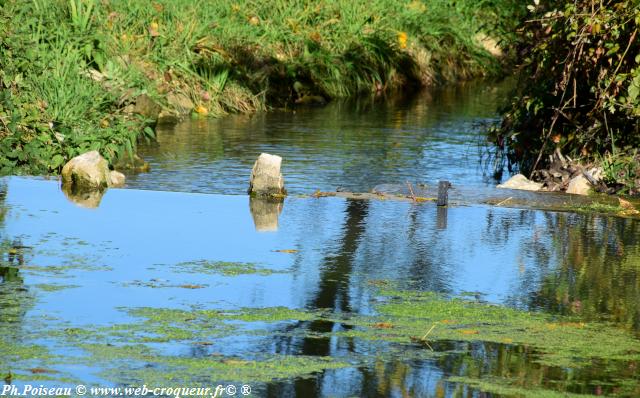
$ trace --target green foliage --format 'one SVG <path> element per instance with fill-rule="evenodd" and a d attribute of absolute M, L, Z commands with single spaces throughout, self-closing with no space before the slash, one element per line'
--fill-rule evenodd
<path fill-rule="evenodd" d="M 632 194 L 638 194 L 640 187 L 640 155 L 637 148 L 624 151 L 618 151 L 614 153 L 608 153 L 599 160 L 604 172 L 605 182 L 612 184 L 618 184 L 622 185 L 622 190 Z"/>
<path fill-rule="evenodd" d="M 640 39 L 637 34 L 640 24 L 640 0 L 613 0 L 604 2 L 556 0 L 529 5 L 531 15 L 522 28 L 519 38 L 519 51 L 522 61 L 519 83 L 515 99 L 505 110 L 503 125 L 492 136 L 498 146 L 507 153 L 511 164 L 516 164 L 523 171 L 528 172 L 545 164 L 548 155 L 557 148 L 574 157 L 593 158 L 599 156 L 611 160 L 609 153 L 618 161 L 624 158 L 620 155 L 640 146 Z M 611 163 L 609 177 L 630 187 L 631 179 L 618 179 Z"/>
<path fill-rule="evenodd" d="M 46 174 L 59 172 L 63 164 L 72 157 L 96 148 L 110 161 L 135 151 L 137 138 L 145 125 L 142 120 L 119 113 L 116 94 L 107 90 L 89 76 L 88 71 L 100 56 L 99 35 L 88 37 L 91 26 L 92 2 L 76 0 L 66 4 L 35 1 L 31 4 L 8 2 L 0 8 L 0 41 L 0 138 L 0 174 Z"/>
<path fill-rule="evenodd" d="M 144 93 L 168 111 L 178 107 L 167 100 L 169 94 L 182 94 L 192 101 L 197 114 L 219 116 L 229 112 L 249 112 L 311 98 L 327 99 L 400 87 L 498 73 L 502 64 L 485 49 L 477 34 L 500 39 L 506 36 L 520 8 L 513 0 L 461 1 L 447 0 L 427 1 L 374 0 L 370 2 L 335 0 L 308 2 L 295 0 L 198 2 L 191 0 L 160 0 L 155 2 L 78 0 L 0 1 L 0 89 L 4 90 L 0 108 L 0 173 L 56 173 L 67 159 L 89 149 L 98 149 L 109 161 L 134 152 L 137 138 L 144 132 L 144 121 L 130 115 L 137 96 Z"/>

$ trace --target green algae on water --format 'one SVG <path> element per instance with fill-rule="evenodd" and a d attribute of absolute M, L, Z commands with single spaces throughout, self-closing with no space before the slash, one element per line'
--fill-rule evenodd
<path fill-rule="evenodd" d="M 52 284 L 38 284 L 33 286 L 37 288 L 40 290 L 47 292 L 55 292 L 68 289 L 77 288 L 81 286 L 77 285 L 72 285 Z"/>
<path fill-rule="evenodd" d="M 463 384 L 479 390 L 483 392 L 487 392 L 501 396 L 509 397 L 528 398 L 583 398 L 596 397 L 596 395 L 586 394 L 575 394 L 567 392 L 562 392 L 537 388 L 533 388 L 530 386 L 520 386 L 507 384 L 502 380 L 494 378 L 488 379 L 478 379 L 466 377 L 450 377 L 447 381 Z"/>
<path fill-rule="evenodd" d="M 179 382 L 247 382 L 269 382 L 275 380 L 311 376 L 316 373 L 329 369 L 337 369 L 352 366 L 348 363 L 339 361 L 329 357 L 294 356 L 273 354 L 257 360 L 212 355 L 201 357 L 187 357 L 158 355 L 152 354 L 131 358 L 132 354 L 130 348 L 126 347 L 128 354 L 124 357 L 128 360 L 134 359 L 135 363 L 145 365 L 128 367 L 116 366 L 112 361 L 106 364 L 107 369 L 100 374 L 105 378 L 123 383 L 138 384 L 169 385 Z M 97 358 L 114 358 L 104 346 L 98 352 Z M 121 349 L 115 348 L 118 354 L 122 353 Z"/>
<path fill-rule="evenodd" d="M 232 262 L 220 261 L 198 260 L 194 261 L 184 262 L 174 265 L 172 268 L 180 272 L 204 274 L 221 274 L 225 276 L 232 276 L 248 274 L 254 274 L 266 276 L 279 271 L 273 270 L 261 267 L 253 263 Z"/>
<path fill-rule="evenodd" d="M 381 318 L 393 325 L 393 340 L 407 342 L 421 338 L 433 327 L 428 336 L 428 340 L 482 341 L 506 344 L 515 344 L 534 347 L 541 353 L 538 362 L 556 366 L 581 366 L 589 363 L 595 359 L 602 359 L 624 361 L 640 360 L 640 342 L 631 333 L 602 322 L 585 323 L 570 318 L 552 317 L 545 314 L 527 312 L 500 306 L 480 303 L 457 298 L 445 299 L 436 294 L 428 292 L 386 291 L 381 294 L 392 299 L 377 306 Z M 389 333 L 386 328 L 381 334 Z"/>

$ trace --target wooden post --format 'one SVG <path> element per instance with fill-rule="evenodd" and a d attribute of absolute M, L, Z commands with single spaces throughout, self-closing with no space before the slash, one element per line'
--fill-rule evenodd
<path fill-rule="evenodd" d="M 437 229 L 442 230 L 446 229 L 447 227 L 447 216 L 448 208 L 445 206 L 440 206 L 438 207 L 437 208 Z"/>
<path fill-rule="evenodd" d="M 448 191 L 450 187 L 451 189 L 451 183 L 447 181 L 439 181 L 438 185 L 438 189 L 437 206 L 447 206 L 448 204 Z"/>

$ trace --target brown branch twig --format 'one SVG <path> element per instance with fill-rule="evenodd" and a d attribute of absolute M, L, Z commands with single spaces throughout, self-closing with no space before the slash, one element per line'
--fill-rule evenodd
<path fill-rule="evenodd" d="M 604 91 L 606 93 L 609 89 L 613 83 L 615 78 L 632 44 L 636 37 L 638 31 L 637 27 L 632 34 L 630 38 L 624 53 L 623 54 L 613 74 L 612 75 L 612 80 Z M 594 107 L 594 110 L 598 108 L 600 105 L 602 101 L 603 97 L 601 95 Z"/>
<path fill-rule="evenodd" d="M 564 101 L 568 88 L 570 80 L 573 74 L 573 68 L 577 59 L 582 52 L 584 47 L 584 36 L 587 30 L 587 26 L 585 25 L 580 30 L 577 36 L 576 45 L 567 57 L 567 58 L 572 57 L 572 60 L 565 65 L 564 72 L 564 77 L 562 82 L 563 92 L 559 102 L 560 106 L 555 109 L 555 113 L 548 131 L 543 141 L 537 157 L 530 174 L 529 178 L 533 178 L 533 174 L 542 158 L 547 143 L 553 132 L 556 123 L 559 117 L 566 107 L 571 103 L 572 99 L 569 99 L 566 103 Z M 592 17 L 596 14 L 593 12 Z"/>
<path fill-rule="evenodd" d="M 408 181 L 406 181 L 406 183 L 408 187 L 410 194 L 411 199 L 415 202 L 417 201 L 411 183 Z"/>

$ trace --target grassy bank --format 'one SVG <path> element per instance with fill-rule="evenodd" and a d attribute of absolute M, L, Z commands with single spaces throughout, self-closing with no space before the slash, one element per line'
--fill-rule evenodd
<path fill-rule="evenodd" d="M 172 121 L 189 114 L 216 117 L 232 112 L 250 112 L 293 103 L 321 102 L 335 98 L 418 85 L 425 85 L 499 73 L 501 66 L 491 39 L 507 38 L 516 18 L 517 0 L 492 0 L 483 2 L 443 0 L 429 1 L 372 0 L 368 1 L 326 0 L 318 2 L 276 0 L 268 2 L 240 1 L 198 2 L 187 0 L 144 2 L 133 1 L 55 0 L 0 0 L 0 174 L 37 174 L 58 172 L 66 160 L 89 149 L 97 149 L 111 162 L 133 152 L 140 136 L 151 137 L 156 119 Z"/>
<path fill-rule="evenodd" d="M 519 57 L 522 61 L 518 90 L 512 102 L 506 109 L 503 123 L 492 138 L 498 147 L 498 155 L 509 161 L 509 165 L 528 174 L 534 170 L 546 167 L 548 156 L 558 149 L 575 159 L 580 158 L 584 162 L 594 162 L 602 166 L 607 183 L 627 193 L 640 194 L 640 49 L 640 0 L 612 0 L 596 2 L 589 0 L 553 0 L 530 5 L 529 19 L 518 31 Z"/>

